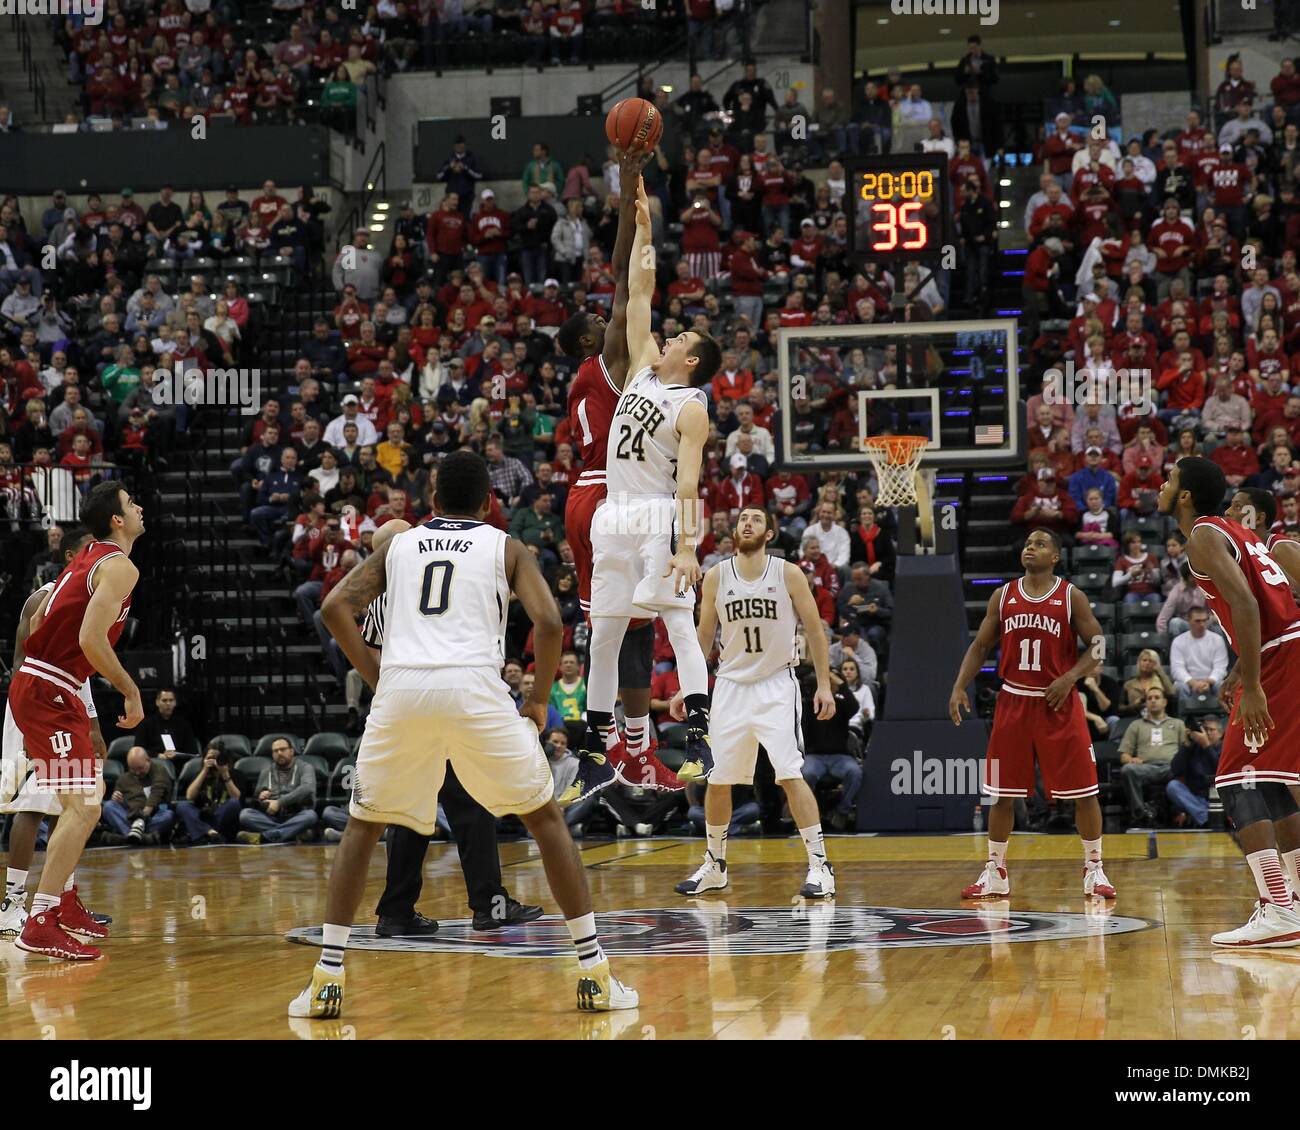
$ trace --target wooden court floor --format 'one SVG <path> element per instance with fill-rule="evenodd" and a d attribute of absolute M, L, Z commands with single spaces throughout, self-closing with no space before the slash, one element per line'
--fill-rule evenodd
<path fill-rule="evenodd" d="M 835 904 L 798 904 L 805 858 L 798 840 L 733 840 L 730 845 L 731 888 L 721 897 L 683 900 L 671 887 L 696 867 L 703 842 L 668 839 L 606 841 L 581 845 L 597 908 L 606 918 L 615 971 L 642 995 L 636 1012 L 591 1017 L 573 1009 L 574 963 L 559 921 L 485 937 L 468 929 L 462 884 L 453 847 L 432 846 L 421 909 L 445 922 L 439 938 L 460 952 L 351 952 L 345 1017 L 338 1023 L 288 1021 L 286 1003 L 305 983 L 316 949 L 285 940 L 288 930 L 319 925 L 332 847 L 91 850 L 78 874 L 86 903 L 116 918 L 104 961 L 87 966 L 50 963 L 0 941 L 0 1036 L 11 1039 L 308 1038 L 880 1038 L 1275 1039 L 1300 1037 L 1300 949 L 1247 954 L 1213 953 L 1209 934 L 1244 922 L 1252 907 L 1246 870 L 1228 838 L 1210 833 L 1108 836 L 1107 872 L 1120 891 L 1114 907 L 1088 907 L 1081 893 L 1078 841 L 1072 837 L 1017 835 L 1010 848 L 1012 899 L 981 909 L 956 897 L 982 866 L 984 839 L 976 836 L 834 837 L 827 842 L 839 879 Z M 504 879 L 513 896 L 553 908 L 533 844 L 503 844 Z M 366 925 L 382 885 L 383 857 L 377 852 L 359 922 Z M 472 950 L 483 948 L 562 956 L 493 956 Z"/>

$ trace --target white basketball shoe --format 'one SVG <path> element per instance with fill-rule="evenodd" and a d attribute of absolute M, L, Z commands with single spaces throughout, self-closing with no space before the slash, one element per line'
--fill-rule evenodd
<path fill-rule="evenodd" d="M 1216 934 L 1210 939 L 1214 945 L 1231 948 L 1280 948 L 1300 945 L 1300 916 L 1294 909 L 1261 899 L 1247 923 L 1237 929 Z"/>
<path fill-rule="evenodd" d="M 964 888 L 961 893 L 961 899 L 971 899 L 999 898 L 1008 896 L 1010 892 L 1007 868 L 999 868 L 991 859 L 986 865 L 979 879 L 974 883 Z"/>

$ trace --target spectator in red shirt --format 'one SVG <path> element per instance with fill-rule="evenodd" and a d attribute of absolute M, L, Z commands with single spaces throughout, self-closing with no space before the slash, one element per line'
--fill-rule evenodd
<path fill-rule="evenodd" d="M 1036 474 L 1036 491 L 1022 494 L 1011 511 L 1010 521 L 1029 530 L 1041 527 L 1052 530 L 1064 539 L 1069 539 L 1077 524 L 1078 513 L 1077 506 L 1067 491 L 1059 486 L 1055 470 L 1050 466 L 1043 466 Z"/>
<path fill-rule="evenodd" d="M 1155 512 L 1156 498 L 1163 482 L 1152 456 L 1144 455 L 1137 459 L 1135 469 L 1129 472 L 1121 479 L 1117 499 L 1123 520 L 1127 522 L 1131 516 L 1151 514 Z"/>
<path fill-rule="evenodd" d="M 1260 469 L 1258 458 L 1243 429 L 1237 426 L 1230 426 L 1227 431 L 1225 440 L 1214 448 L 1209 457 L 1214 462 L 1224 471 L 1229 487 L 1234 490 L 1243 485 L 1248 478 L 1259 473 Z"/>
<path fill-rule="evenodd" d="M 1054 176 L 1061 188 L 1066 189 L 1070 187 L 1073 156 L 1085 146 L 1082 137 L 1069 129 L 1072 119 L 1069 113 L 1061 112 L 1055 116 L 1055 130 L 1044 142 L 1042 153 L 1044 158 L 1044 170 Z M 960 185 L 962 181 L 954 180 L 954 189 Z"/>
<path fill-rule="evenodd" d="M 1181 416 L 1189 415 L 1198 416 L 1204 405 L 1209 389 L 1210 381 L 1203 367 L 1198 366 L 1191 350 L 1185 348 L 1178 351 L 1157 378 L 1156 388 L 1166 393 L 1166 405 L 1158 414 L 1167 423 Z"/>
<path fill-rule="evenodd" d="M 748 470 L 748 459 L 738 451 L 730 457 L 730 475 L 720 484 L 716 495 L 719 509 L 725 509 L 736 514 L 747 507 L 765 508 L 765 496 L 762 481 L 759 476 Z"/>
<path fill-rule="evenodd" d="M 1195 248 L 1195 232 L 1191 225 L 1181 217 L 1177 200 L 1170 199 L 1165 201 L 1161 219 L 1153 224 L 1147 238 L 1147 244 L 1156 255 L 1158 278 L 1158 296 L 1162 299 L 1167 295 L 1171 282 L 1178 277 L 1190 289 L 1191 281 L 1190 266 Z"/>
<path fill-rule="evenodd" d="M 1263 388 L 1257 390 L 1251 401 L 1253 421 L 1252 435 L 1256 443 L 1263 443 L 1273 427 L 1281 422 L 1289 394 L 1283 390 L 1283 375 L 1278 371 L 1271 374 L 1266 380 Z"/>
<path fill-rule="evenodd" d="M 1049 183 L 1045 191 L 1046 201 L 1035 209 L 1030 219 L 1029 232 L 1030 237 L 1035 239 L 1042 235 L 1048 225 L 1048 217 L 1053 214 L 1059 215 L 1064 225 L 1068 227 L 1073 219 L 1074 207 L 1064 195 L 1060 185 Z"/>
<path fill-rule="evenodd" d="M 787 470 L 781 470 L 769 477 L 765 484 L 765 491 L 781 529 L 796 537 L 800 537 L 807 524 L 807 515 L 811 507 L 811 495 L 806 479 L 801 475 L 796 475 Z"/>
<path fill-rule="evenodd" d="M 809 536 L 802 544 L 803 557 L 797 562 L 799 566 L 812 581 L 816 589 L 821 589 L 827 592 L 834 598 L 838 596 L 840 587 L 840 577 L 821 548 L 820 540 L 815 536 Z"/>
<path fill-rule="evenodd" d="M 507 248 L 510 231 L 509 214 L 496 206 L 495 193 L 491 188 L 484 188 L 480 195 L 480 209 L 470 217 L 468 239 L 476 250 L 478 262 L 482 265 L 484 276 L 495 280 L 498 286 L 505 287 L 508 261 Z"/>
<path fill-rule="evenodd" d="M 343 289 L 343 299 L 333 310 L 335 328 L 339 331 L 345 345 L 360 337 L 362 323 L 369 319 L 370 309 L 368 305 L 357 298 L 356 286 L 347 283 Z"/>
<path fill-rule="evenodd" d="M 711 395 L 715 402 L 727 397 L 736 402 L 748 397 L 754 385 L 754 375 L 750 370 L 738 368 L 739 360 L 735 349 L 724 350 L 722 366 L 711 382 Z"/>
<path fill-rule="evenodd" d="M 564 63 L 576 64 L 581 62 L 583 47 L 583 19 L 582 8 L 578 0 L 561 0 L 560 4 L 551 12 L 549 22 L 549 35 L 551 47 L 551 65 Z"/>

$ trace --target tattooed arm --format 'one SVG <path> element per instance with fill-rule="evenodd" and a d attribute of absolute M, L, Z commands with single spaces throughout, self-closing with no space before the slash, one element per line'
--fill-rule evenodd
<path fill-rule="evenodd" d="M 321 607 L 322 620 L 353 666 L 372 689 L 377 687 L 379 672 L 378 654 L 365 644 L 356 620 L 386 588 L 386 557 L 392 542 L 390 538 L 331 590 Z"/>

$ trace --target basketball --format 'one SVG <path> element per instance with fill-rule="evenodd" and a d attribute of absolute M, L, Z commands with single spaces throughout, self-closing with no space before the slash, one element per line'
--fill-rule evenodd
<path fill-rule="evenodd" d="M 653 150 L 662 136 L 662 117 L 653 104 L 641 98 L 630 98 L 617 102 L 606 117 L 606 135 L 609 141 L 625 150 L 637 152 L 647 152 Z"/>

